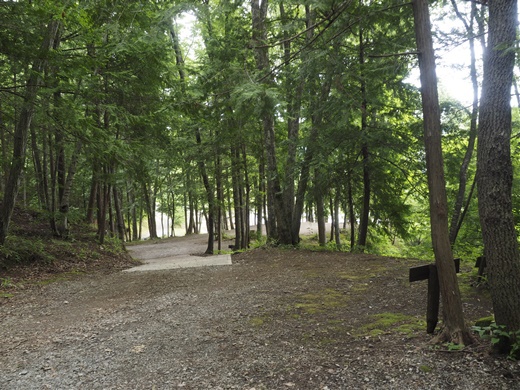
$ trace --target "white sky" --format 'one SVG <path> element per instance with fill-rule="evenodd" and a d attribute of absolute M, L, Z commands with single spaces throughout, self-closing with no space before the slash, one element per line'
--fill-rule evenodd
<path fill-rule="evenodd" d="M 465 105 L 470 106 L 473 100 L 473 90 L 470 78 L 469 67 L 470 59 L 469 49 L 468 45 L 460 45 L 448 51 L 436 49 L 436 70 L 438 81 L 438 88 L 440 97 L 446 95 L 459 101 Z M 419 73 L 419 68 L 414 68 L 410 74 L 406 81 L 420 88 Z M 476 54 L 478 59 L 481 54 Z"/>
<path fill-rule="evenodd" d="M 440 95 L 446 94 L 466 105 L 471 105 L 473 98 L 472 86 L 469 77 L 469 69 L 470 55 L 468 42 L 459 45 L 455 45 L 448 49 L 441 49 L 438 44 L 434 43 L 436 51 L 437 61 L 437 74 L 439 85 L 439 91 Z M 179 27 L 180 38 L 187 47 L 186 52 L 183 54 L 188 57 L 193 57 L 197 48 L 200 48 L 201 42 L 194 29 L 195 16 L 190 13 L 185 13 L 175 19 Z M 445 18 L 439 21 L 433 20 L 433 29 L 448 32 L 453 28 L 455 22 Z M 420 86 L 418 69 L 414 69 L 407 81 L 417 86 Z M 476 43 L 477 55 L 477 60 L 481 58 L 480 44 Z"/>
<path fill-rule="evenodd" d="M 439 94 L 445 93 L 466 105 L 471 105 L 473 100 L 473 90 L 470 78 L 470 52 L 468 40 L 459 45 L 454 44 L 449 48 L 445 49 L 434 43 L 436 51 L 437 61 L 437 75 L 439 82 Z M 433 30 L 449 33 L 451 29 L 459 25 L 462 30 L 464 28 L 461 22 L 457 19 L 453 21 L 446 18 L 439 20 L 432 20 Z M 479 72 L 479 82 L 481 77 L 482 53 L 480 42 L 476 39 L 475 46 L 477 65 L 477 72 Z M 458 6 L 462 10 L 464 3 Z"/>

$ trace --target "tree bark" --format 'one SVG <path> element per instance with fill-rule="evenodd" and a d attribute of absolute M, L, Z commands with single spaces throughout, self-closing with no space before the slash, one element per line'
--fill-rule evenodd
<path fill-rule="evenodd" d="M 116 221 L 116 225 L 118 237 L 122 244 L 125 240 L 125 226 L 123 214 L 122 212 L 121 201 L 116 185 L 113 185 L 112 189 L 114 201 L 114 205 Z"/>
<path fill-rule="evenodd" d="M 316 216 L 318 227 L 318 240 L 320 246 L 326 246 L 327 237 L 326 236 L 325 211 L 323 201 L 324 203 L 323 195 L 318 193 L 316 196 Z"/>
<path fill-rule="evenodd" d="M 217 150 L 216 155 L 216 164 L 215 168 L 216 186 L 217 194 L 216 209 L 216 217 L 217 221 L 216 223 L 216 227 L 218 238 L 218 244 L 217 248 L 219 252 L 222 250 L 223 215 L 225 216 L 225 212 L 223 214 L 224 207 L 224 193 L 222 179 L 222 167 L 220 154 L 220 150 Z"/>
<path fill-rule="evenodd" d="M 325 210 L 324 203 L 324 196 L 323 192 L 322 187 L 319 182 L 319 177 L 322 174 L 316 171 L 314 173 L 314 196 L 316 204 L 316 216 L 318 227 L 318 240 L 320 246 L 325 246 L 327 238 L 326 237 Z"/>
<path fill-rule="evenodd" d="M 105 183 L 99 183 L 98 188 L 97 197 L 98 209 L 97 207 L 98 221 L 98 240 L 100 244 L 103 244 L 105 239 L 106 233 L 107 212 L 109 208 L 110 194 L 109 185 Z M 103 168 L 104 173 L 106 176 L 106 170 L 107 169 Z"/>
<path fill-rule="evenodd" d="M 30 126 L 35 112 L 36 100 L 40 83 L 40 76 L 44 69 L 47 62 L 46 58 L 49 52 L 53 47 L 59 36 L 60 24 L 60 20 L 53 20 L 47 25 L 47 30 L 37 57 L 32 67 L 29 78 L 25 87 L 24 100 L 14 134 L 14 144 L 12 160 L 6 185 L 3 201 L 0 210 L 0 245 L 3 245 L 7 236 L 10 222 L 19 188 L 20 181 L 25 163 L 27 143 Z"/>
<path fill-rule="evenodd" d="M 243 223 L 244 233 L 242 237 L 242 248 L 249 248 L 250 236 L 250 190 L 249 177 L 247 165 L 247 154 L 245 142 L 242 146 L 242 165 L 244 173 L 244 187 L 242 193 L 241 191 L 243 197 L 242 202 L 243 207 L 242 208 L 243 217 L 242 218 Z"/>
<path fill-rule="evenodd" d="M 352 191 L 352 182 L 351 173 L 348 176 L 347 188 L 348 206 L 348 211 L 350 227 L 350 250 L 352 253 L 355 249 L 355 225 L 356 221 L 354 209 L 354 205 Z"/>
<path fill-rule="evenodd" d="M 5 189 L 6 181 L 8 174 L 8 168 L 7 164 L 8 158 L 7 147 L 8 143 L 7 138 L 8 131 L 4 119 L 2 101 L 0 101 L 0 162 L 0 172 L 2 177 L 0 179 L 0 193 L 4 193 Z"/>
<path fill-rule="evenodd" d="M 208 243 L 207 248 L 205 254 L 214 254 L 214 223 L 215 207 L 214 190 L 210 183 L 209 178 L 204 160 L 199 158 L 197 163 L 199 168 L 199 171 L 203 181 L 204 187 L 206 191 L 206 195 L 208 204 L 207 225 L 208 237 Z M 201 140 L 200 130 L 197 127 L 196 132 L 196 140 L 198 145 L 201 146 L 202 141 Z M 198 155 L 202 155 L 202 151 L 200 151 Z"/>
<path fill-rule="evenodd" d="M 284 61 L 286 65 L 285 80 L 286 86 L 287 108 L 286 114 L 287 128 L 287 152 L 283 192 L 284 194 L 284 207 L 287 211 L 285 214 L 288 219 L 287 223 L 291 226 L 293 226 L 295 218 L 299 217 L 301 220 L 301 212 L 299 216 L 294 215 L 295 203 L 295 183 L 297 176 L 296 155 L 299 136 L 301 103 L 305 83 L 305 79 L 303 73 L 297 74 L 294 68 L 289 68 L 291 61 L 291 41 L 288 30 L 284 29 L 283 37 Z M 288 24 L 288 20 L 283 2 L 279 4 L 281 21 L 284 25 Z M 291 244 L 296 245 L 299 240 L 299 230 L 291 229 Z M 312 15 L 309 6 L 305 6 L 306 12 L 306 25 L 310 27 Z M 312 34 L 312 29 L 307 34 L 307 42 Z"/>
<path fill-rule="evenodd" d="M 59 209 L 60 215 L 60 219 L 57 225 L 57 229 L 61 237 L 67 237 L 69 232 L 68 221 L 68 217 L 70 198 L 70 192 L 71 194 L 73 180 L 76 173 L 77 164 L 82 146 L 82 142 L 78 140 L 72 156 L 61 193 Z"/>
<path fill-rule="evenodd" d="M 440 107 L 439 107 L 435 66 L 435 61 L 428 5 L 428 0 L 414 0 L 412 4 L 415 24 L 415 32 L 419 57 L 419 61 L 423 115 L 424 136 L 429 193 L 431 233 L 435 260 L 439 276 L 439 282 L 443 307 L 444 329 L 438 340 L 448 340 L 456 343 L 469 344 L 473 341 L 472 337 L 464 322 L 462 304 L 451 247 L 449 240 L 447 202 L 443 165 L 441 141 Z"/>
<path fill-rule="evenodd" d="M 231 188 L 230 186 L 228 177 L 226 177 L 226 188 L 227 208 L 227 214 L 228 214 L 226 218 L 226 228 L 230 230 L 234 230 L 233 217 L 232 209 L 231 194 Z M 229 170 L 228 173 L 226 176 L 229 176 Z"/>
<path fill-rule="evenodd" d="M 512 188 L 513 174 L 510 150 L 510 142 L 512 126 L 511 107 L 511 89 L 515 59 L 515 46 L 517 19 L 517 0 L 494 0 L 489 2 L 488 45 L 484 59 L 484 68 L 478 136 L 479 140 L 477 148 L 477 185 L 479 204 L 479 214 L 482 230 L 488 275 L 496 322 L 511 331 L 520 330 L 520 262 L 517 238 L 512 210 Z"/>
<path fill-rule="evenodd" d="M 340 203 L 340 194 L 341 192 L 339 186 L 337 186 L 335 191 L 334 208 L 334 237 L 337 249 L 341 251 L 340 229 L 339 215 Z"/>
<path fill-rule="evenodd" d="M 34 125 L 30 126 L 31 139 L 31 143 L 33 155 L 33 161 L 36 178 L 38 195 L 40 206 L 43 210 L 49 210 L 48 199 L 48 189 L 46 185 L 46 181 L 42 164 L 39 147 L 38 146 L 37 137 Z"/>
<path fill-rule="evenodd" d="M 366 245 L 368 231 L 370 207 L 371 189 L 370 177 L 369 154 L 368 144 L 366 139 L 368 138 L 366 132 L 368 131 L 367 120 L 367 101 L 366 82 L 364 78 L 363 69 L 365 61 L 363 29 L 360 26 L 359 41 L 360 48 L 359 52 L 359 56 L 361 84 L 360 88 L 362 101 L 361 104 L 361 135 L 364 140 L 363 141 L 361 152 L 363 159 L 363 203 L 361 211 L 358 238 L 358 250 L 364 252 Z"/>
<path fill-rule="evenodd" d="M 291 211 L 286 207 L 280 182 L 280 176 L 278 171 L 276 153 L 275 130 L 274 105 L 270 102 L 268 97 L 264 95 L 262 111 L 262 122 L 264 138 L 264 145 L 267 159 L 267 192 L 268 214 L 269 227 L 268 238 L 277 243 L 290 245 L 292 242 L 290 220 Z M 264 79 L 263 83 L 267 89 L 272 83 L 272 76 L 265 77 L 264 73 L 270 72 L 268 47 L 265 45 L 267 36 L 267 29 L 266 24 L 268 4 L 268 0 L 251 0 L 252 20 L 252 39 L 254 43 L 254 51 L 257 70 Z"/>
<path fill-rule="evenodd" d="M 256 198 L 257 220 L 257 239 L 260 240 L 263 233 L 263 229 L 265 216 L 264 210 L 265 204 L 266 183 L 265 176 L 265 167 L 263 155 L 263 149 L 262 154 L 259 160 L 258 171 L 258 189 Z M 266 229 L 266 234 L 268 229 L 267 223 L 265 223 Z"/>
<path fill-rule="evenodd" d="M 233 195 L 233 199 L 235 222 L 235 236 L 234 249 L 241 249 L 243 230 L 241 203 L 240 198 L 241 188 L 240 184 L 239 153 L 237 144 L 231 147 L 231 160 L 232 162 L 231 167 L 232 177 Z"/>
<path fill-rule="evenodd" d="M 299 179 L 292 221 L 292 235 L 295 239 L 292 245 L 296 245 L 299 241 L 299 234 L 307 189 L 310 176 L 310 171 L 313 161 L 320 156 L 320 151 L 318 150 L 320 129 L 323 123 L 323 111 L 320 105 L 326 102 L 330 93 L 332 78 L 330 73 L 322 83 L 320 93 L 318 99 L 314 100 L 311 106 L 312 115 L 311 120 L 311 128 L 309 136 Z"/>
<path fill-rule="evenodd" d="M 144 198 L 148 220 L 150 239 L 158 239 L 155 217 L 155 210 L 153 198 L 153 194 L 150 194 L 150 190 L 147 184 L 143 180 L 142 187 Z"/>
<path fill-rule="evenodd" d="M 94 216 L 96 196 L 98 189 L 98 185 L 99 181 L 98 176 L 98 166 L 95 162 L 93 165 L 93 169 L 91 181 L 91 185 L 89 198 L 86 215 L 86 222 L 92 224 L 94 223 Z"/>

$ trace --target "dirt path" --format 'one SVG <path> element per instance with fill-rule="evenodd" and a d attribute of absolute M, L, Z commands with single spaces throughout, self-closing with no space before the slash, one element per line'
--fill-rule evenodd
<path fill-rule="evenodd" d="M 181 268 L 222 265 L 232 265 L 231 255 L 227 254 L 208 256 L 204 254 L 207 248 L 207 241 L 208 237 L 205 233 L 204 235 L 193 235 L 153 241 L 153 244 L 148 243 L 128 246 L 128 252 L 133 258 L 143 262 L 144 264 L 125 270 L 129 272 L 154 271 Z M 221 248 L 229 251 L 228 246 L 232 244 L 232 240 L 223 240 Z M 214 250 L 218 249 L 216 242 Z"/>
<path fill-rule="evenodd" d="M 373 389 L 520 389 L 520 365 L 516 363 L 488 356 L 484 345 L 458 352 L 448 352 L 446 347 L 436 349 L 429 346 L 424 330 L 425 283 L 407 283 L 407 270 L 411 263 L 403 260 L 361 255 L 268 249 L 260 249 L 233 256 L 233 265 L 105 275 L 94 274 L 72 281 L 51 284 L 27 291 L 0 306 L 0 389 L 7 389 Z M 472 319 L 489 314 L 489 302 L 469 290 L 465 300 L 466 315 Z"/>

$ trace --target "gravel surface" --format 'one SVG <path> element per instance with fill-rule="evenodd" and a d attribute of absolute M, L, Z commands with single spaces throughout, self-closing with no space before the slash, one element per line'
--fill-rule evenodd
<path fill-rule="evenodd" d="M 234 265 L 134 273 L 94 274 L 71 281 L 55 283 L 26 291 L 0 304 L 0 389 L 383 389 L 520 389 L 520 363 L 488 355 L 488 345 L 478 344 L 460 351 L 449 351 L 447 346 L 429 345 L 430 337 L 425 334 L 424 314 L 426 283 L 407 283 L 409 261 L 371 256 L 289 250 L 259 249 L 233 256 Z M 470 320 L 489 314 L 490 304 L 477 290 L 465 293 L 465 312 Z"/>

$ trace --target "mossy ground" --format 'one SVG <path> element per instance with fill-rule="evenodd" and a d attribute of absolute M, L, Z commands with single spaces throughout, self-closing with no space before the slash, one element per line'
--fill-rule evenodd
<path fill-rule="evenodd" d="M 398 333 L 406 335 L 410 335 L 416 332 L 419 332 L 424 330 L 426 326 L 426 322 L 424 320 L 420 319 L 415 316 L 407 315 L 400 313 L 381 313 L 370 316 L 369 321 L 371 321 L 363 325 L 355 331 L 355 336 L 377 336 L 384 333 Z"/>
<path fill-rule="evenodd" d="M 424 263 L 413 260 L 380 257 L 371 255 L 336 252 L 293 251 L 271 249 L 254 251 L 265 261 L 269 260 L 270 268 L 280 270 L 290 267 L 298 270 L 302 279 L 301 288 L 281 295 L 279 304 L 276 308 L 268 310 L 261 308 L 249 321 L 251 327 L 258 329 L 270 329 L 281 322 L 292 328 L 301 329 L 300 336 L 304 342 L 323 347 L 329 345 L 337 345 L 357 339 L 387 337 L 392 335 L 408 338 L 423 337 L 426 333 L 426 297 L 427 283 L 408 283 L 409 268 Z M 473 304 L 477 304 L 479 310 L 465 312 L 469 324 L 487 311 L 489 301 L 478 294 L 479 290 L 469 285 L 472 279 L 470 275 L 461 278 L 463 295 Z M 245 253 L 237 256 L 249 257 L 252 253 Z"/>

